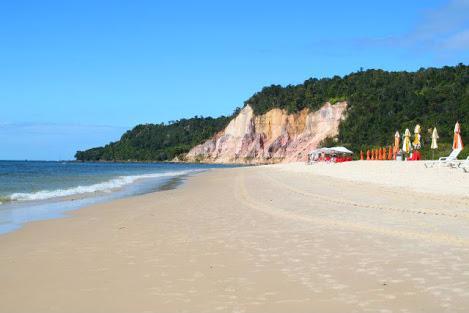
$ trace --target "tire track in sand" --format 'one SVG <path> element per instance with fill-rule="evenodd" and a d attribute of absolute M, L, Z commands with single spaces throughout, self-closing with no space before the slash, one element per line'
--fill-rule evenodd
<path fill-rule="evenodd" d="M 405 213 L 419 215 L 421 214 L 426 215 L 442 216 L 443 217 L 469 220 L 469 214 L 461 213 L 455 213 L 448 210 L 426 208 L 412 209 L 406 209 L 383 206 L 361 203 L 349 200 L 337 199 L 315 193 L 305 191 L 292 187 L 285 183 L 271 177 L 265 174 L 261 174 L 265 178 L 282 187 L 300 195 L 315 199 L 321 201 L 342 205 L 348 205 L 356 207 L 386 211 L 390 212 Z"/>
<path fill-rule="evenodd" d="M 250 196 L 245 183 L 245 174 L 241 170 L 236 179 L 234 195 L 237 200 L 246 206 L 257 211 L 282 219 L 286 219 L 314 224 L 332 229 L 339 228 L 345 230 L 384 235 L 404 239 L 419 240 L 446 245 L 457 246 L 469 246 L 469 239 L 465 239 L 444 233 L 431 233 L 392 229 L 388 227 L 376 226 L 366 223 L 347 222 L 329 218 L 310 216 L 289 211 L 288 210 L 276 207 L 267 203 L 261 202 Z"/>

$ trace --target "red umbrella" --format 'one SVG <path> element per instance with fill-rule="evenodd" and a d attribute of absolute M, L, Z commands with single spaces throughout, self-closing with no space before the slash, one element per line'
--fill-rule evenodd
<path fill-rule="evenodd" d="M 461 136 L 460 134 L 461 130 L 459 122 L 456 122 L 454 130 L 454 134 L 453 147 L 454 150 L 459 149 L 461 149 L 461 151 L 464 147 Z"/>

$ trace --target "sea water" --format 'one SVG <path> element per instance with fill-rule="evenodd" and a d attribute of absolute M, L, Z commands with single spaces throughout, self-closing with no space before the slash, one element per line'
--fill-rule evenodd
<path fill-rule="evenodd" d="M 68 211 L 96 203 L 175 187 L 186 177 L 216 167 L 224 167 L 220 165 L 187 164 L 173 163 L 91 163 L 40 161 L 0 161 L 0 234 L 12 231 L 19 228 L 26 222 L 61 217 Z"/>

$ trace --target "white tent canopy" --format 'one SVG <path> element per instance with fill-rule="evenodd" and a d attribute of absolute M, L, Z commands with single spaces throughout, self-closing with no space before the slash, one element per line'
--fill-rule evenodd
<path fill-rule="evenodd" d="M 337 146 L 339 147 L 332 147 L 328 148 L 328 147 L 316 149 L 312 151 L 309 153 L 310 155 L 323 153 L 328 154 L 334 153 L 353 154 L 353 152 L 346 148 L 342 146 Z"/>

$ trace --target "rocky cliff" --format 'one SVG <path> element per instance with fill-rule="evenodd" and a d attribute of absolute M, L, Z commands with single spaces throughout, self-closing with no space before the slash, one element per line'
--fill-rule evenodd
<path fill-rule="evenodd" d="M 339 123 L 344 118 L 347 102 L 339 102 L 333 105 L 327 102 L 319 110 L 312 112 L 307 109 L 295 114 L 289 114 L 285 111 L 280 109 L 273 109 L 262 115 L 256 116 L 250 106 L 246 105 L 235 118 L 230 121 L 226 128 L 204 143 L 193 148 L 185 157 L 187 161 L 192 162 L 197 161 L 215 163 L 250 163 L 254 164 L 299 161 L 306 160 L 308 152 L 317 147 L 320 142 L 327 137 L 337 136 Z"/>

